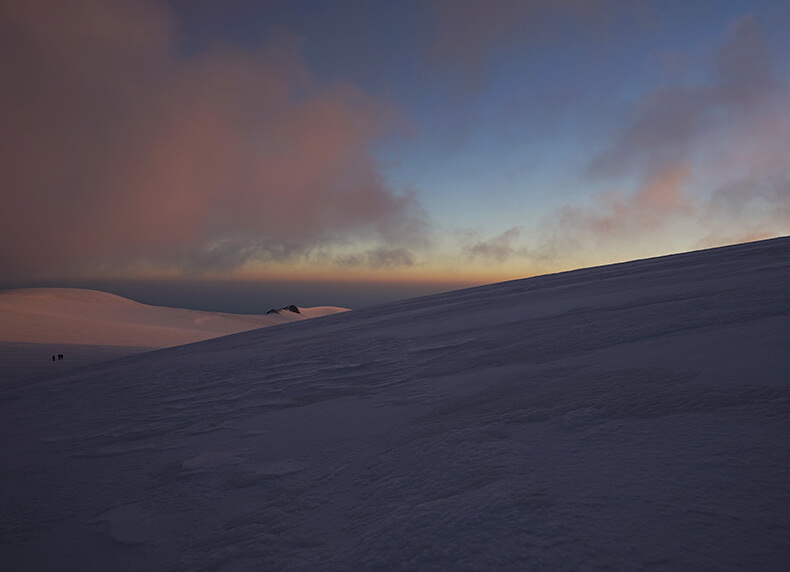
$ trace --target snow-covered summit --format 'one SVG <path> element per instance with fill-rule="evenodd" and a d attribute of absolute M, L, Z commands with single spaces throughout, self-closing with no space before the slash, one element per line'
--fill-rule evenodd
<path fill-rule="evenodd" d="M 54 375 L 34 383 L 12 381 L 0 387 L 0 433 L 4 436 L 0 477 L 0 559 L 3 569 L 158 570 L 501 570 L 654 569 L 779 570 L 790 560 L 790 353 L 790 237 L 521 280 L 399 302 L 275 328 L 260 329 Z"/>

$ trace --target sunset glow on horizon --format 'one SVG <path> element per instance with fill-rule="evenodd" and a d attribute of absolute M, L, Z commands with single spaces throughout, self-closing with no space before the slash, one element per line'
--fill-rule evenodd
<path fill-rule="evenodd" d="M 220 2 L 179 0 L 0 0 L 0 45 L 3 199 L 0 215 L 0 287 L 114 280 L 389 284 L 391 299 L 399 284 L 410 285 L 403 295 L 435 291 L 438 285 L 460 287 L 790 234 L 790 67 L 790 4 L 776 0 L 744 2 L 624 0 L 508 1 L 436 0 L 414 3 L 351 0 L 325 1 Z"/>

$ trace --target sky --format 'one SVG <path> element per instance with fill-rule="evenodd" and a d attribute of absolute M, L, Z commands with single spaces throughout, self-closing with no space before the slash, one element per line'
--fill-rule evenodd
<path fill-rule="evenodd" d="M 367 0 L 149 0 L 0 0 L 0 172 L 3 178 L 0 217 L 0 288 L 43 285 L 97 287 L 146 302 L 251 313 L 286 304 L 360 306 L 465 286 L 790 234 L 790 4 L 784 1 L 616 0 L 422 0 L 416 3 Z"/>

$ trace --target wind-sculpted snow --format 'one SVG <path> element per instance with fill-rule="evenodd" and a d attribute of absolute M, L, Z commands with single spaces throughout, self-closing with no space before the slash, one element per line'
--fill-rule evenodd
<path fill-rule="evenodd" d="M 1 480 L 2 570 L 329 570 L 782 569 L 790 559 L 790 239 L 782 239 L 516 281 L 395 303 L 124 358 L 31 383 L 11 380 L 3 384 L 0 416 L 4 441 Z"/>

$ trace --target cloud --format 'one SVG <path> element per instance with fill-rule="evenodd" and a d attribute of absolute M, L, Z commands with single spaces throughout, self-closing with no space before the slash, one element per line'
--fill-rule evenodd
<path fill-rule="evenodd" d="M 752 174 L 740 179 L 733 180 L 716 189 L 706 204 L 706 225 L 707 231 L 698 241 L 696 245 L 701 248 L 768 238 L 788 234 L 790 230 L 790 166 L 785 166 L 783 175 L 778 170 Z M 789 136 L 784 142 L 785 150 L 790 143 Z"/>
<path fill-rule="evenodd" d="M 357 267 L 361 266 L 377 270 L 410 267 L 416 265 L 416 259 L 413 253 L 409 250 L 405 248 L 395 248 L 379 247 L 364 251 L 360 253 L 350 254 L 336 257 L 334 261 L 342 266 L 351 267 Z"/>
<path fill-rule="evenodd" d="M 592 175 L 607 177 L 630 172 L 649 172 L 663 169 L 668 165 L 689 160 L 701 143 L 720 134 L 722 129 L 731 126 L 739 127 L 753 119 L 774 96 L 780 87 L 773 74 L 768 50 L 762 39 L 759 28 L 752 18 L 747 16 L 736 22 L 717 54 L 710 81 L 690 86 L 674 85 L 662 88 L 646 96 L 631 112 L 610 146 L 592 161 L 590 171 Z"/>
<path fill-rule="evenodd" d="M 625 195 L 613 190 L 602 193 L 592 207 L 585 208 L 574 206 L 567 206 L 561 209 L 559 216 L 560 224 L 569 232 L 590 233 L 600 237 L 624 238 L 635 233 L 658 229 L 668 217 L 693 212 L 693 207 L 682 188 L 689 175 L 690 169 L 689 165 L 681 165 L 655 173 L 635 194 Z"/>
<path fill-rule="evenodd" d="M 611 190 L 600 194 L 589 205 L 567 205 L 552 216 L 547 225 L 550 238 L 550 249 L 559 253 L 611 246 L 617 244 L 627 247 L 629 242 L 664 230 L 670 221 L 682 217 L 694 216 L 698 208 L 688 197 L 684 187 L 690 177 L 690 165 L 684 164 L 656 172 L 633 195 Z"/>
<path fill-rule="evenodd" d="M 298 39 L 284 34 L 256 53 L 219 46 L 190 57 L 177 51 L 178 25 L 162 3 L 145 1 L 78 0 L 74 2 L 5 0 L 0 4 L 0 121 L 6 130 L 0 146 L 0 165 L 6 197 L 0 213 L 0 270 L 7 274 L 28 275 L 66 271 L 101 264 L 143 261 L 181 264 L 195 268 L 232 266 L 257 258 L 287 259 L 313 247 L 362 238 L 402 249 L 425 240 L 430 220 L 413 192 L 395 193 L 381 176 L 371 148 L 379 138 L 401 127 L 398 109 L 343 82 L 318 82 L 301 56 Z"/>
<path fill-rule="evenodd" d="M 467 233 L 467 244 L 463 245 L 463 250 L 467 255 L 473 259 L 482 259 L 488 262 L 503 262 L 514 257 L 525 257 L 529 255 L 529 251 L 525 248 L 517 245 L 522 232 L 522 227 L 513 227 L 498 235 L 487 239 L 483 239 L 473 233 Z"/>
<path fill-rule="evenodd" d="M 623 251 L 641 243 L 647 253 L 653 240 L 660 237 L 664 243 L 679 227 L 687 234 L 685 248 L 707 246 L 784 234 L 790 231 L 790 168 L 787 163 L 787 150 L 790 143 L 790 89 L 775 75 L 772 55 L 756 22 L 749 15 L 735 22 L 708 69 L 701 70 L 704 82 L 668 85 L 647 95 L 625 114 L 610 143 L 591 162 L 587 175 L 593 180 L 614 181 L 613 189 L 596 197 L 591 204 L 566 206 L 547 219 L 543 249 L 561 257 L 616 246 Z"/>

